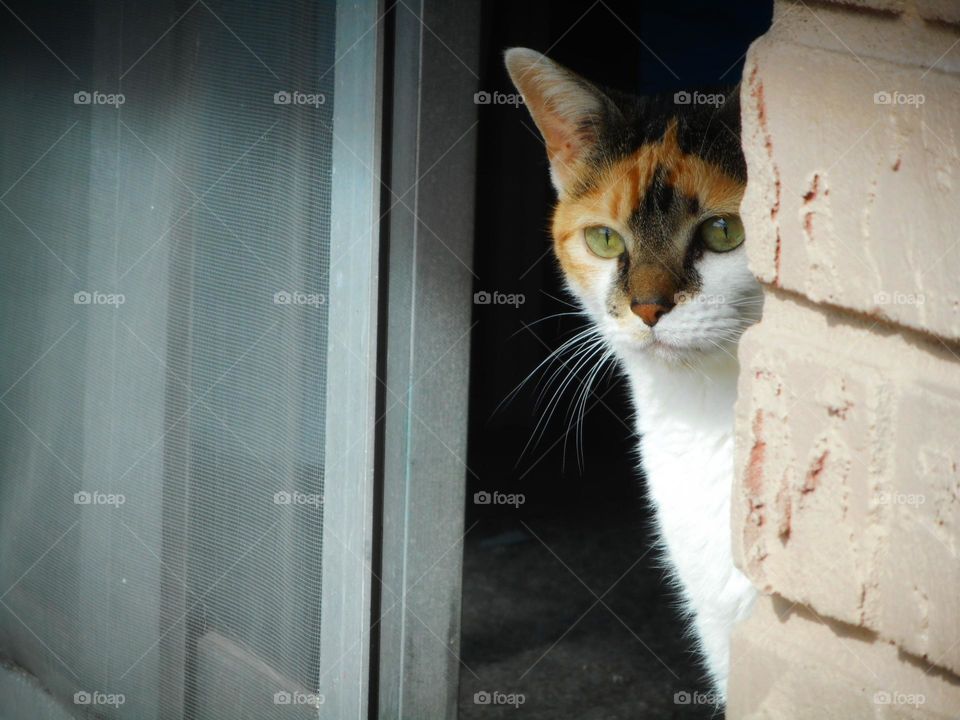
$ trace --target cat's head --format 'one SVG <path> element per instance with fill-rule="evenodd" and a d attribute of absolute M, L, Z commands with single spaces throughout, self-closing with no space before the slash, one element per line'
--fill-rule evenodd
<path fill-rule="evenodd" d="M 615 350 L 625 356 L 641 355 L 682 362 L 713 353 L 731 353 L 744 329 L 759 318 L 762 300 L 759 285 L 747 266 L 739 208 L 747 177 L 740 142 L 738 90 L 714 94 L 639 97 L 603 90 L 535 51 L 516 47 L 506 52 L 506 66 L 544 140 L 558 199 L 552 225 L 555 251 L 570 287 Z"/>

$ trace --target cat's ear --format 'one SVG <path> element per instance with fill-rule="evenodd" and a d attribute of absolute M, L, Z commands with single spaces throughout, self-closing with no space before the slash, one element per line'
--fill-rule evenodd
<path fill-rule="evenodd" d="M 514 84 L 524 98 L 525 104 L 544 139 L 551 168 L 551 180 L 562 197 L 582 174 L 585 165 L 597 148 L 602 128 L 618 111 L 613 102 L 599 89 L 584 79 L 538 52 L 524 48 L 512 48 L 505 52 L 505 64 Z"/>

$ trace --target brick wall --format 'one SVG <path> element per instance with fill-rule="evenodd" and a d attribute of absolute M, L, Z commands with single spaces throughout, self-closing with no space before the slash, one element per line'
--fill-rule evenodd
<path fill-rule="evenodd" d="M 730 719 L 960 718 L 960 243 L 960 3 L 956 0 L 855 0 L 845 3 L 778 2 L 771 30 L 749 50 L 742 91 L 744 140 L 750 178 L 743 208 L 752 268 L 767 291 L 763 321 L 744 336 L 737 416 L 739 444 L 733 506 L 733 544 L 738 564 L 765 593 L 754 615 L 735 632 L 728 709 Z"/>

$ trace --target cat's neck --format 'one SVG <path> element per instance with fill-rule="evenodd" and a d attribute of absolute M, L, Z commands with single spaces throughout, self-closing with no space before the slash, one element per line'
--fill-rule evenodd
<path fill-rule="evenodd" d="M 666 362 L 660 358 L 638 355 L 622 359 L 622 365 L 629 379 L 636 409 L 638 430 L 643 434 L 686 432 L 715 435 L 732 433 L 733 415 L 739 365 L 734 355 L 719 351 L 688 365 Z"/>

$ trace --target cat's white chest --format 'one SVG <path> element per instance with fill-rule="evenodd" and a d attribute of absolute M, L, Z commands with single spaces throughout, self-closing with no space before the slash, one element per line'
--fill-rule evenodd
<path fill-rule="evenodd" d="M 664 556 L 677 579 L 715 687 L 723 694 L 729 666 L 729 639 L 733 625 L 747 615 L 757 593 L 748 581 L 733 565 L 731 550 L 730 508 L 733 473 L 733 407 L 737 369 L 735 362 L 721 361 L 698 374 L 684 368 L 633 368 L 630 379 L 636 408 L 642 465 L 664 548 Z"/>

